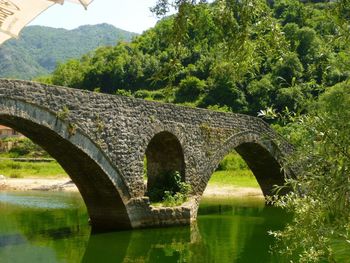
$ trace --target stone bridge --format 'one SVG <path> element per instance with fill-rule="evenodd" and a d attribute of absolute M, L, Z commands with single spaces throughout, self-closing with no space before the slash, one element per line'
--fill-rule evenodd
<path fill-rule="evenodd" d="M 121 96 L 96 93 L 23 81 L 0 79 L 0 123 L 13 128 L 28 137 L 43 148 L 58 161 L 77 186 L 86 204 L 92 225 L 97 230 L 109 230 L 187 224 L 196 219 L 199 202 L 211 176 L 224 156 L 233 150 L 237 151 L 246 162 L 254 174 L 264 194 L 270 194 L 273 185 L 280 185 L 284 182 L 283 159 L 291 150 L 291 146 L 269 128 L 268 124 L 257 118 L 244 115 L 223 113 L 135 99 Z M 152 207 L 146 193 L 166 170 L 179 170 L 183 179 L 193 187 L 189 201 L 178 207 Z M 144 181 L 144 165 L 145 155 L 147 160 L 147 185 Z"/>

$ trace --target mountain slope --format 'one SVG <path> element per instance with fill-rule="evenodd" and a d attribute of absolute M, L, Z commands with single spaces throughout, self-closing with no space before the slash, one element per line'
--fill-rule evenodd
<path fill-rule="evenodd" d="M 58 63 L 67 61 L 68 59 L 77 58 L 88 52 L 93 50 L 100 46 L 113 45 L 120 41 L 130 41 L 136 34 L 116 28 L 114 26 L 106 24 L 101 24 L 97 25 L 90 25 L 82 26 L 76 29 L 71 30 L 61 29 L 39 26 L 31 26 L 24 28 L 18 40 L 10 40 L 0 46 L 0 77 L 25 79 L 29 79 L 52 72 Z"/>

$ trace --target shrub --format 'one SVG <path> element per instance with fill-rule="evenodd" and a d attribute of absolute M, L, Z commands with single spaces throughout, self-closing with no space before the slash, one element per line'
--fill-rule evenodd
<path fill-rule="evenodd" d="M 196 100 L 202 92 L 204 89 L 206 85 L 205 81 L 201 80 L 196 77 L 190 76 L 188 76 L 188 77 L 182 80 L 181 80 L 178 91 L 176 93 L 176 102 L 192 102 Z"/>
<path fill-rule="evenodd" d="M 182 181 L 180 172 L 176 171 L 165 172 L 160 178 L 163 178 L 163 180 L 158 180 L 156 184 L 147 192 L 151 202 L 162 202 L 166 206 L 172 206 L 179 205 L 187 200 L 188 195 L 191 191 L 191 186 L 188 184 Z"/>
<path fill-rule="evenodd" d="M 244 160 L 242 159 L 238 153 L 234 152 L 232 152 L 225 156 L 223 160 L 220 163 L 217 169 L 218 170 L 243 170 L 248 169 L 248 167 Z"/>
<path fill-rule="evenodd" d="M 128 97 L 132 97 L 132 94 L 130 90 L 118 89 L 115 91 L 116 96 L 117 95 L 119 95 Z"/>
<path fill-rule="evenodd" d="M 4 140 L 4 142 L 9 141 L 13 142 L 13 146 L 8 152 L 9 157 L 15 158 L 22 157 L 49 157 L 49 156 L 42 148 L 31 141 L 30 139 L 26 138 L 9 138 Z"/>
<path fill-rule="evenodd" d="M 134 95 L 135 98 L 145 99 L 146 98 L 151 97 L 151 92 L 146 90 L 139 90 L 135 92 Z"/>
<path fill-rule="evenodd" d="M 23 176 L 16 172 L 12 172 L 9 177 L 12 178 L 23 178 Z"/>

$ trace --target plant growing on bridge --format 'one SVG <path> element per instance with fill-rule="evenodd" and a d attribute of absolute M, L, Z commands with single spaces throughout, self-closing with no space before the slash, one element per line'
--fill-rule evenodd
<path fill-rule="evenodd" d="M 68 126 L 67 130 L 68 129 L 69 136 L 72 136 L 76 134 L 77 126 L 76 124 L 70 122 L 68 125 Z"/>
<path fill-rule="evenodd" d="M 181 175 L 179 171 L 167 171 L 159 177 L 164 179 L 162 180 L 158 180 L 156 184 L 149 190 L 148 195 L 152 203 L 153 202 L 160 202 L 166 206 L 174 206 L 179 205 L 188 200 L 188 196 L 191 191 L 191 186 L 187 183 L 182 181 Z"/>
<path fill-rule="evenodd" d="M 61 119 L 62 120 L 66 120 L 68 117 L 70 113 L 70 111 L 68 107 L 67 106 L 63 106 L 63 108 L 56 113 L 57 118 Z"/>
<path fill-rule="evenodd" d="M 99 114 L 96 114 L 95 117 L 95 123 L 97 127 L 97 131 L 100 133 L 102 132 L 105 127 L 105 125 L 103 121 L 102 122 L 101 118 Z"/>

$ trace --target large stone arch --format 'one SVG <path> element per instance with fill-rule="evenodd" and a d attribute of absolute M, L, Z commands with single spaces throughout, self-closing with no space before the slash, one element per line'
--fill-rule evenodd
<path fill-rule="evenodd" d="M 46 150 L 52 157 L 56 159 L 78 187 L 87 207 L 93 229 L 100 231 L 119 229 L 127 229 L 132 227 L 129 214 L 125 205 L 130 198 L 129 194 L 122 177 L 115 166 L 114 167 L 105 155 L 93 141 L 77 127 L 72 132 L 70 123 L 57 117 L 56 114 L 45 108 L 20 100 L 0 97 L 0 123 L 10 127 L 18 131 L 26 136 Z"/>
<path fill-rule="evenodd" d="M 266 134 L 259 134 L 251 131 L 248 131 L 235 134 L 225 141 L 216 151 L 216 152 L 210 160 L 207 171 L 203 177 L 204 185 L 206 186 L 211 176 L 218 166 L 221 160 L 234 149 L 243 158 L 255 176 L 260 186 L 262 191 L 265 196 L 273 194 L 273 189 L 274 185 L 283 185 L 285 179 L 286 173 L 283 167 L 283 154 L 273 140 Z M 200 190 L 201 195 L 205 189 L 205 188 Z"/>

